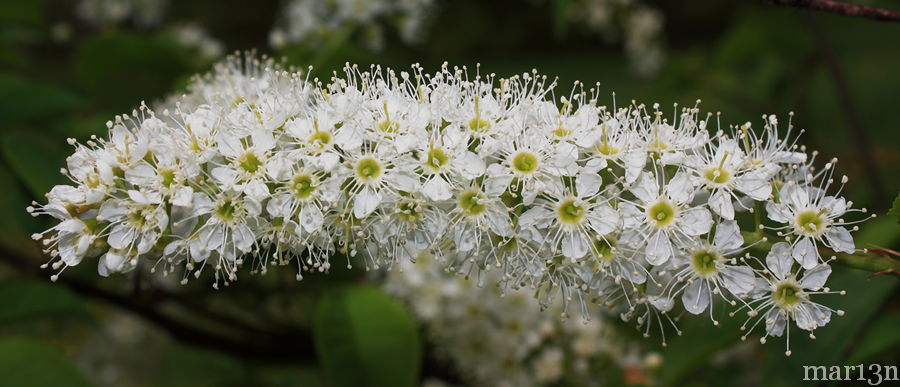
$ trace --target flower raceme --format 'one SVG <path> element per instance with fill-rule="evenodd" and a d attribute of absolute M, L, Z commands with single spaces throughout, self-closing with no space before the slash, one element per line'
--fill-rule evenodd
<path fill-rule="evenodd" d="M 215 273 L 214 286 L 234 284 L 243 265 L 253 273 L 265 273 L 270 266 L 296 262 L 298 280 L 306 270 L 328 271 L 335 256 L 374 270 L 429 253 L 452 272 L 481 278 L 484 271 L 498 269 L 501 289 L 529 287 L 547 304 L 558 297 L 587 317 L 594 302 L 608 306 L 645 327 L 661 326 L 678 300 L 690 314 L 710 313 L 719 298 L 753 315 L 763 312 L 767 335 L 781 336 L 787 321 L 809 331 L 825 324 L 833 310 L 810 300 L 814 294 L 827 293 L 828 259 L 819 254 L 820 247 L 842 252 L 856 252 L 844 214 L 859 211 L 832 191 L 834 160 L 818 170 L 800 145 L 790 122 L 785 130 L 774 116 L 764 116 L 762 131 L 749 124 L 708 129 L 712 115 L 702 116 L 697 106 L 678 108 L 668 119 L 657 105 L 602 106 L 596 90 L 577 83 L 569 95 L 555 98 L 555 83 L 534 72 L 503 79 L 445 65 L 432 75 L 415 66 L 403 73 L 375 66 L 365 71 L 350 65 L 325 83 L 279 65 L 250 55 L 229 58 L 190 86 L 189 92 L 154 110 L 146 106 L 108 122 L 108 137 L 77 142 L 63 172 L 73 183 L 52 188 L 45 204 L 27 208 L 34 215 L 51 215 L 59 223 L 33 238 L 41 240 L 57 274 L 87 258 L 97 258 L 100 275 L 132 270 L 141 263 L 187 282 L 207 267 Z M 765 251 L 764 231 L 771 231 L 775 248 Z M 752 254 L 766 255 L 766 264 Z"/>

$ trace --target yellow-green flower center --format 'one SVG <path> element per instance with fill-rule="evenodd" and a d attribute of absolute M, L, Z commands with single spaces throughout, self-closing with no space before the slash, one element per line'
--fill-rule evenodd
<path fill-rule="evenodd" d="M 706 170 L 705 177 L 709 182 L 716 184 L 724 184 L 729 182 L 731 178 L 731 174 L 723 168 L 717 167 Z"/>
<path fill-rule="evenodd" d="M 261 160 L 252 152 L 248 152 L 240 158 L 239 163 L 240 168 L 249 173 L 256 173 L 263 164 Z"/>
<path fill-rule="evenodd" d="M 717 262 L 722 258 L 716 251 L 701 250 L 694 253 L 691 258 L 691 262 L 694 270 L 701 275 L 708 275 L 716 273 L 718 271 Z"/>
<path fill-rule="evenodd" d="M 603 143 L 595 147 L 595 151 L 600 154 L 607 156 L 611 156 L 616 154 L 619 153 L 619 149 L 615 147 L 608 143 Z"/>
<path fill-rule="evenodd" d="M 574 199 L 570 199 L 561 202 L 558 206 L 557 211 L 560 222 L 567 224 L 579 224 L 585 218 L 585 210 L 583 205 L 579 203 Z"/>
<path fill-rule="evenodd" d="M 773 293 L 773 297 L 778 304 L 782 306 L 795 306 L 803 300 L 804 294 L 800 288 L 796 285 L 791 283 L 782 283 L 777 286 Z"/>
<path fill-rule="evenodd" d="M 661 201 L 648 208 L 647 213 L 648 218 L 658 227 L 663 227 L 668 225 L 676 218 L 677 210 L 673 205 L 666 201 Z"/>
<path fill-rule="evenodd" d="M 131 211 L 127 214 L 127 218 L 131 224 L 136 227 L 143 227 L 146 223 L 148 219 L 152 214 L 152 207 L 148 206 L 142 206 L 142 207 Z"/>
<path fill-rule="evenodd" d="M 235 204 L 232 199 L 228 199 L 220 203 L 216 209 L 216 213 L 222 220 L 229 221 L 233 219 L 235 214 L 236 208 Z"/>
<path fill-rule="evenodd" d="M 469 121 L 468 125 L 470 130 L 474 131 L 479 132 L 487 131 L 490 127 L 490 123 L 486 120 L 478 118 L 474 118 Z"/>
<path fill-rule="evenodd" d="M 466 215 L 471 216 L 475 216 L 479 215 L 485 211 L 486 206 L 480 203 L 483 198 L 478 192 L 464 192 L 459 198 L 459 202 L 458 205 Z"/>
<path fill-rule="evenodd" d="M 557 127 L 553 132 L 553 134 L 557 137 L 565 137 L 572 133 L 571 129 L 567 129 L 562 127 Z"/>
<path fill-rule="evenodd" d="M 378 124 L 378 129 L 383 132 L 392 134 L 398 132 L 400 128 L 399 123 L 390 120 L 386 120 Z"/>
<path fill-rule="evenodd" d="M 420 204 L 413 201 L 404 201 L 398 204 L 398 214 L 400 218 L 405 220 L 408 222 L 414 222 L 418 220 L 423 212 Z"/>
<path fill-rule="evenodd" d="M 315 131 L 310 138 L 310 143 L 321 148 L 331 143 L 332 139 L 331 133 L 324 131 Z"/>
<path fill-rule="evenodd" d="M 594 241 L 594 249 L 596 253 L 596 260 L 603 262 L 609 262 L 613 260 L 616 256 L 615 250 L 616 244 L 614 240 L 610 238 L 599 238 Z"/>
<path fill-rule="evenodd" d="M 316 188 L 314 184 L 315 181 L 312 176 L 308 175 L 299 175 L 293 179 L 293 183 L 291 187 L 295 196 L 301 199 L 307 199 L 315 192 Z"/>
<path fill-rule="evenodd" d="M 428 152 L 427 159 L 425 165 L 430 169 L 435 172 L 440 171 L 441 168 L 449 162 L 449 157 L 445 154 L 443 150 L 439 148 L 433 148 Z"/>
<path fill-rule="evenodd" d="M 810 234 L 817 234 L 823 231 L 826 221 L 821 212 L 818 213 L 814 211 L 803 211 L 798 214 L 797 219 L 797 228 L 801 233 Z"/>
<path fill-rule="evenodd" d="M 380 163 L 374 158 L 369 157 L 361 159 L 357 164 L 356 169 L 357 176 L 362 180 L 367 182 L 376 179 L 381 175 L 382 171 L 382 167 Z"/>
<path fill-rule="evenodd" d="M 530 174 L 534 172 L 538 169 L 539 164 L 539 160 L 534 154 L 527 152 L 520 152 L 514 156 L 511 164 L 513 169 L 517 172 L 524 174 Z"/>
<path fill-rule="evenodd" d="M 168 187 L 175 183 L 175 170 L 164 169 L 158 171 L 159 175 L 162 179 L 163 186 Z"/>

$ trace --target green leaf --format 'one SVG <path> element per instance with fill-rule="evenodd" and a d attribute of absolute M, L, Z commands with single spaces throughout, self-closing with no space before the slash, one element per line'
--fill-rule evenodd
<path fill-rule="evenodd" d="M 3 385 L 14 386 L 76 387 L 91 386 L 91 384 L 70 362 L 56 347 L 33 339 L 13 337 L 0 339 L 0 373 Z"/>
<path fill-rule="evenodd" d="M 66 178 L 58 171 L 65 166 L 64 158 L 59 150 L 59 145 L 51 140 L 34 134 L 30 134 L 13 132 L 4 134 L 2 138 L 2 148 L 4 157 L 17 176 L 22 180 L 35 198 L 40 198 L 56 185 L 66 183 Z"/>
<path fill-rule="evenodd" d="M 184 346 L 172 346 L 161 356 L 162 362 L 159 370 L 156 374 L 155 385 L 172 387 L 185 386 L 195 387 L 234 386 L 242 385 L 246 374 L 243 366 L 239 361 L 214 351 L 202 350 Z"/>
<path fill-rule="evenodd" d="M 900 344 L 900 313 L 895 312 L 890 314 L 883 316 L 870 325 L 866 327 L 861 341 L 856 345 L 855 349 L 847 360 L 846 364 L 860 364 L 867 361 L 876 361 L 878 355 L 886 353 L 893 348 L 896 354 L 896 349 Z"/>
<path fill-rule="evenodd" d="M 326 379 L 332 386 L 413 386 L 417 384 L 421 358 L 421 344 L 413 319 L 403 306 L 373 287 L 348 287 L 330 290 L 323 295 L 318 308 L 314 325 L 314 338 Z"/>
<path fill-rule="evenodd" d="M 888 212 L 888 215 L 892 216 L 897 222 L 898 223 L 900 223 L 900 194 L 898 194 L 898 195 L 894 200 L 891 208 Z"/>
<path fill-rule="evenodd" d="M 130 110 L 141 102 L 163 97 L 171 91 L 173 85 L 183 74 L 195 71 L 191 67 L 187 55 L 161 36 L 149 36 L 120 32 L 110 32 L 89 38 L 79 48 L 74 60 L 75 75 L 78 82 L 93 99 L 111 107 Z"/>
<path fill-rule="evenodd" d="M 39 242 L 32 241 L 29 235 L 42 229 L 39 221 L 28 214 L 25 210 L 26 206 L 30 203 L 30 199 L 24 194 L 24 190 L 18 183 L 15 178 L 4 166 L 0 164 L 0 185 L 6 188 L 0 190 L 0 211 L 3 215 L 0 219 L 0 243 L 8 248 L 29 256 L 39 256 Z"/>
<path fill-rule="evenodd" d="M 79 100 L 77 96 L 63 89 L 49 85 L 32 81 L 12 75 L 0 74 L 0 129 L 16 124 L 32 120 L 44 121 L 73 112 L 79 107 Z"/>
<path fill-rule="evenodd" d="M 3 306 L 0 310 L 0 323 L 35 318 L 42 318 L 50 316 L 58 318 L 79 318 L 90 319 L 90 314 L 82 300 L 65 288 L 54 284 L 47 280 L 7 279 L 0 282 L 0 302 Z"/>

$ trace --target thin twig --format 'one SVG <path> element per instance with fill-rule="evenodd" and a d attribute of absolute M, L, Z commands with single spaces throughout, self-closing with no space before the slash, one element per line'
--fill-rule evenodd
<path fill-rule="evenodd" d="M 865 18 L 883 21 L 900 22 L 900 11 L 882 8 L 830 0 L 766 0 L 764 1 L 771 4 L 795 7 L 796 8 L 826 12 L 848 16 Z"/>
<path fill-rule="evenodd" d="M 803 15 L 802 19 L 809 29 L 817 42 L 820 51 L 836 88 L 837 96 L 849 130 L 855 146 L 857 155 L 865 171 L 870 187 L 875 205 L 880 208 L 889 205 L 885 190 L 878 173 L 877 165 L 874 159 L 871 143 L 866 131 L 857 106 L 853 97 L 844 69 L 838 56 L 834 50 L 828 38 L 823 30 L 811 15 Z"/>

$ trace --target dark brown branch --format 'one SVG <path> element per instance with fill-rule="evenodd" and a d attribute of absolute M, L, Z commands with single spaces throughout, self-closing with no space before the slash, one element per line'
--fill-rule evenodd
<path fill-rule="evenodd" d="M 796 8 L 826 12 L 848 16 L 866 18 L 883 21 L 900 22 L 900 11 L 882 8 L 830 0 L 766 0 L 764 1 L 771 4 L 795 7 Z"/>
<path fill-rule="evenodd" d="M 856 150 L 857 155 L 865 171 L 876 207 L 882 207 L 889 204 L 885 190 L 878 173 L 877 165 L 874 159 L 871 143 L 866 131 L 858 108 L 852 95 L 847 77 L 838 55 L 831 44 L 825 32 L 811 15 L 802 15 L 802 19 L 810 30 L 815 39 L 835 86 L 839 104 L 844 113 L 844 117 Z"/>
<path fill-rule="evenodd" d="M 315 363 L 315 350 L 310 332 L 299 330 L 290 333 L 268 334 L 258 334 L 259 332 L 242 332 L 250 339 L 242 340 L 229 336 L 215 334 L 173 318 L 160 312 L 156 307 L 157 301 L 152 301 L 152 294 L 141 294 L 140 298 L 130 297 L 107 291 L 89 284 L 61 276 L 56 282 L 84 296 L 105 302 L 109 304 L 140 316 L 168 332 L 175 339 L 184 343 L 227 353 L 239 358 L 248 358 L 294 364 Z M 0 259 L 16 268 L 20 273 L 33 276 L 43 276 L 42 272 L 30 259 L 23 257 L 4 247 L 0 247 Z M 166 298 L 171 299 L 176 296 L 167 294 Z M 213 317 L 220 318 L 225 318 L 212 314 Z M 207 316 L 212 313 L 206 310 Z"/>

